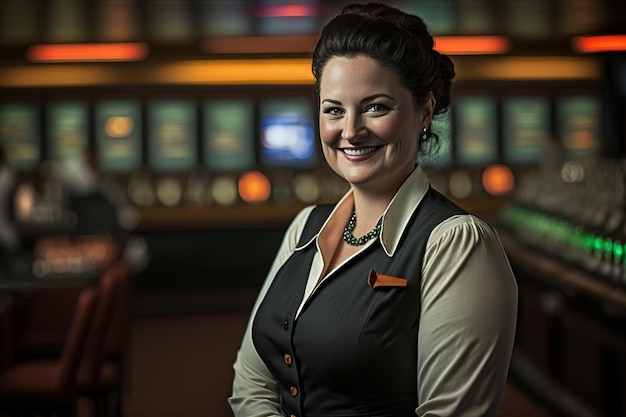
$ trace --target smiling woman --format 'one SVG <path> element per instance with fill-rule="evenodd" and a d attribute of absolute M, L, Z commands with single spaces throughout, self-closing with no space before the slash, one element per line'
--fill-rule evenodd
<path fill-rule="evenodd" d="M 331 168 L 352 185 L 354 190 L 367 190 L 391 198 L 400 185 L 414 169 L 422 130 L 427 128 L 432 117 L 435 101 L 431 93 L 425 105 L 420 107 L 414 105 L 411 93 L 402 83 L 398 75 L 369 57 L 359 56 L 354 58 L 336 57 L 328 61 L 320 86 L 320 133 L 323 152 Z M 361 228 L 369 226 L 360 222 Z"/>
<path fill-rule="evenodd" d="M 424 141 L 438 140 L 431 128 L 432 117 L 447 110 L 454 69 L 451 60 L 434 49 L 433 38 L 420 18 L 379 3 L 347 5 L 324 29 L 314 52 L 312 65 L 319 106 L 319 132 L 323 153 L 329 166 L 351 186 L 349 192 L 336 204 L 310 206 L 301 211 L 288 229 L 256 303 L 234 365 L 233 391 L 229 401 L 235 416 L 441 416 L 496 416 L 506 379 L 514 338 L 517 304 L 517 285 L 496 231 L 483 221 L 461 209 L 431 187 L 429 180 L 416 161 Z"/>

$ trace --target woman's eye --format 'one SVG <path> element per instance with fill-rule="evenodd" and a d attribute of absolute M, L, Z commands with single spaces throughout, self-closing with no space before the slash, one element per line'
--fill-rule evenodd
<path fill-rule="evenodd" d="M 325 115 L 326 114 L 333 116 L 338 116 L 342 114 L 343 112 L 340 108 L 336 107 L 330 107 L 322 109 L 322 111 Z"/>
<path fill-rule="evenodd" d="M 365 112 L 382 113 L 388 111 L 389 109 L 388 107 L 382 104 L 372 104 L 368 106 L 367 106 L 365 110 Z"/>

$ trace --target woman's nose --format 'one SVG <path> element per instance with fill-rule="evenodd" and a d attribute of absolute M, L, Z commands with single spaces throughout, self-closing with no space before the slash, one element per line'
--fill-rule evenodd
<path fill-rule="evenodd" d="M 342 131 L 341 135 L 342 139 L 350 141 L 356 140 L 364 135 L 366 131 L 363 121 L 359 116 L 349 116 L 344 119 L 345 121 Z"/>

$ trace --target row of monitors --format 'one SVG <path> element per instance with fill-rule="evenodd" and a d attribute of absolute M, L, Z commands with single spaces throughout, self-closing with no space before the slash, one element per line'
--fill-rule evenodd
<path fill-rule="evenodd" d="M 303 0 L 297 1 L 275 0 L 169 0 L 125 0 L 96 0 L 90 1 L 68 0 L 5 0 L 0 3 L 0 42 L 18 44 L 45 38 L 47 42 L 83 42 L 94 38 L 99 41 L 123 41 L 141 39 L 152 39 L 169 42 L 186 42 L 202 37 L 233 37 L 237 36 L 318 34 L 323 24 L 340 11 L 343 5 L 353 2 L 348 0 Z M 489 0 L 394 0 L 394 4 L 406 11 L 421 16 L 433 34 L 463 33 L 476 34 L 507 32 L 513 36 L 534 37 L 555 34 L 589 33 L 606 24 L 605 3 L 591 0 L 561 1 L 529 0 L 507 0 L 496 2 Z"/>
<path fill-rule="evenodd" d="M 160 100 L 144 103 L 133 100 L 113 100 L 96 102 L 92 105 L 82 101 L 59 101 L 46 104 L 42 123 L 40 105 L 29 103 L 0 104 L 0 142 L 10 163 L 20 170 L 33 170 L 42 159 L 62 161 L 69 158 L 84 157 L 91 147 L 96 150 L 102 171 L 113 173 L 130 173 L 145 165 L 155 172 L 183 172 L 201 165 L 218 172 L 241 172 L 257 167 L 307 169 L 314 167 L 320 162 L 316 130 L 316 111 L 311 100 L 301 97 L 264 99 L 257 102 L 251 99 L 213 99 L 201 103 L 191 100 Z M 562 96 L 555 99 L 539 96 L 518 96 L 499 99 L 485 95 L 457 97 L 449 111 L 433 118 L 431 129 L 440 139 L 419 161 L 426 166 L 441 168 L 453 166 L 480 167 L 500 160 L 510 164 L 534 164 L 540 161 L 549 143 L 558 142 L 568 154 L 593 155 L 599 150 L 600 97 L 593 95 Z"/>
<path fill-rule="evenodd" d="M 197 103 L 191 100 L 162 100 L 148 103 L 145 108 L 139 101 L 117 100 L 96 102 L 93 107 L 93 130 L 94 144 L 102 171 L 123 173 L 138 170 L 145 161 L 154 172 L 173 172 L 190 170 L 197 166 L 199 160 L 212 170 L 225 172 L 249 170 L 256 165 L 258 156 L 263 166 L 276 167 L 311 168 L 317 163 L 317 157 L 312 102 L 303 98 L 269 99 L 260 102 L 260 142 L 255 138 L 255 103 L 251 100 L 229 99 L 207 101 L 202 104 L 199 115 Z M 47 154 L 47 159 L 60 161 L 84 156 L 90 147 L 90 111 L 88 103 L 76 101 L 65 101 L 47 104 L 44 134 Z M 20 169 L 33 169 L 41 158 L 40 121 L 38 106 L 31 104 L 9 104 L 0 107 L 0 140 L 10 161 Z M 144 140 L 148 147 L 144 153 Z M 198 122 L 202 119 L 202 129 Z"/>

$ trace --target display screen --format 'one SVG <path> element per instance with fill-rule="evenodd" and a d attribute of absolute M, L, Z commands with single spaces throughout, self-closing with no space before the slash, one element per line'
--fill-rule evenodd
<path fill-rule="evenodd" d="M 418 157 L 418 164 L 435 169 L 441 168 L 445 168 L 451 165 L 453 161 L 452 144 L 452 117 L 450 108 L 447 112 L 437 115 L 432 119 L 430 127 L 433 134 L 437 135 L 438 139 L 431 138 L 422 143 L 421 151 Z"/>
<path fill-rule="evenodd" d="M 459 164 L 473 166 L 488 164 L 497 159 L 498 152 L 496 127 L 497 121 L 496 103 L 494 97 L 482 96 L 464 96 L 457 99 L 453 108 L 456 122 L 457 152 L 457 159 Z"/>
<path fill-rule="evenodd" d="M 141 107 L 138 102 L 129 100 L 120 100 L 116 101 L 103 101 L 96 104 L 95 109 L 96 137 L 96 143 L 100 160 L 100 169 L 104 172 L 129 172 L 138 168 L 141 163 L 141 139 L 142 135 L 141 122 Z"/>
<path fill-rule="evenodd" d="M 204 127 L 204 161 L 207 167 L 212 170 L 227 172 L 248 170 L 253 168 L 255 163 L 254 124 L 254 110 L 252 101 L 236 99 L 217 99 L 206 102 L 203 109 Z"/>
<path fill-rule="evenodd" d="M 322 23 L 319 19 L 320 14 L 323 13 L 322 7 L 315 1 L 288 2 L 269 0 L 261 0 L 258 5 L 256 12 L 258 30 L 261 35 L 281 35 L 316 34 L 319 30 Z"/>
<path fill-rule="evenodd" d="M 40 41 L 41 26 L 40 21 L 40 2 L 36 0 L 5 1 L 0 2 L 0 43 L 3 45 L 26 45 L 36 43 Z"/>
<path fill-rule="evenodd" d="M 248 36 L 252 34 L 252 30 L 254 26 L 252 21 L 253 17 L 249 14 L 247 5 L 242 1 L 229 1 L 209 1 L 199 2 L 201 16 L 200 23 L 203 36 L 222 37 Z"/>
<path fill-rule="evenodd" d="M 37 106 L 33 104 L 8 104 L 0 106 L 0 144 L 4 149 L 7 162 L 16 169 L 21 170 L 30 170 L 35 169 L 41 157 L 39 111 Z"/>
<path fill-rule="evenodd" d="M 267 166 L 275 166 L 304 168 L 313 166 L 316 162 L 315 141 L 315 135 L 312 106 L 311 102 L 303 98 L 291 98 L 287 99 L 269 99 L 262 101 L 260 105 L 261 151 L 261 162 Z"/>
<path fill-rule="evenodd" d="M 565 149 L 569 154 L 581 156 L 595 155 L 599 149 L 599 126 L 601 102 L 599 97 L 588 95 L 560 97 L 557 102 L 559 136 Z"/>
<path fill-rule="evenodd" d="M 609 65 L 612 74 L 609 75 L 609 87 L 605 93 L 606 99 L 609 104 L 603 111 L 604 136 L 607 152 L 626 154 L 626 57 L 622 57 Z"/>
<path fill-rule="evenodd" d="M 88 144 L 88 107 L 86 103 L 75 101 L 65 101 L 50 103 L 47 109 L 48 142 L 50 159 L 61 161 L 71 159 L 83 159 L 86 155 Z"/>
<path fill-rule="evenodd" d="M 195 102 L 183 100 L 164 100 L 152 102 L 148 105 L 149 147 L 148 151 L 149 157 L 149 163 L 152 169 L 157 172 L 180 171 L 187 170 L 193 167 L 197 161 L 197 119 Z"/>
<path fill-rule="evenodd" d="M 195 11 L 190 2 L 184 1 L 146 1 L 141 19 L 145 22 L 144 26 L 148 33 L 150 38 L 169 43 L 174 42 L 183 42 L 193 38 Z"/>
<path fill-rule="evenodd" d="M 522 97 L 508 97 L 503 100 L 503 122 L 504 156 L 506 161 L 512 163 L 534 163 L 539 162 L 550 139 L 550 104 L 547 97 L 533 96 L 526 96 Z"/>
<path fill-rule="evenodd" d="M 430 32 L 437 35 L 454 33 L 455 27 L 455 8 L 452 0 L 422 0 L 418 2 L 411 0 L 398 0 L 393 3 L 408 13 L 416 14 L 421 17 L 427 26 Z"/>

